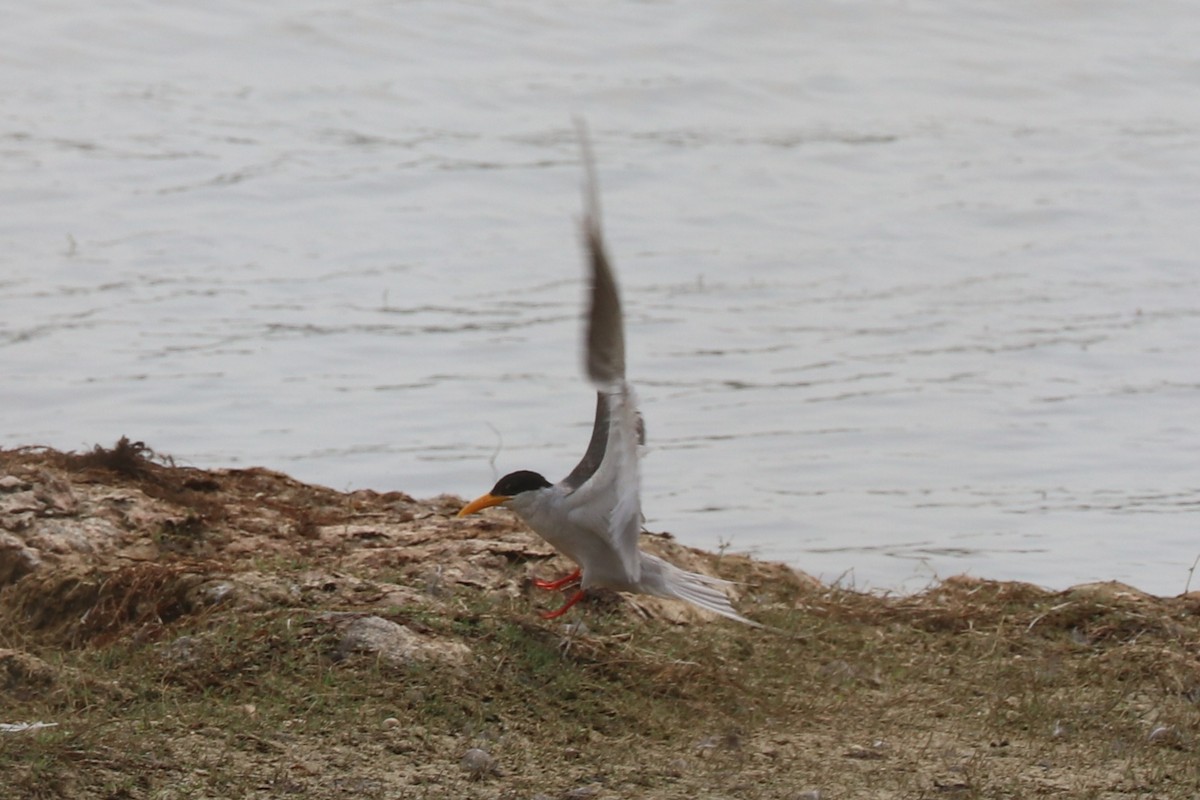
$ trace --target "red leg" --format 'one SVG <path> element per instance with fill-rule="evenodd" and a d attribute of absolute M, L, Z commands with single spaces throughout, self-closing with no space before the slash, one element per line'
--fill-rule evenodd
<path fill-rule="evenodd" d="M 552 581 L 547 581 L 539 579 L 534 579 L 533 584 L 538 588 L 548 590 L 558 590 L 578 581 L 582 578 L 580 569 L 576 569 L 574 572 L 560 579 Z"/>
<path fill-rule="evenodd" d="M 581 600 L 585 596 L 585 591 L 581 589 L 575 592 L 565 603 L 562 607 L 554 611 L 546 612 L 539 612 L 543 619 L 554 619 L 559 617 L 566 613 L 569 609 Z"/>

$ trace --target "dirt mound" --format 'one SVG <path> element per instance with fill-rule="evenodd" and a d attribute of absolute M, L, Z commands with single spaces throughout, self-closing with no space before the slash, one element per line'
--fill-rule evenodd
<path fill-rule="evenodd" d="M 1117 584 L 1095 584 L 1057 593 L 1022 584 L 953 579 L 917 596 L 880 597 L 827 587 L 783 565 L 692 551 L 663 536 L 647 536 L 643 543 L 681 566 L 737 581 L 739 610 L 774 627 L 771 633 L 708 618 L 690 607 L 651 598 L 598 595 L 555 624 L 532 613 L 562 601 L 532 588 L 532 576 L 556 577 L 569 567 L 505 510 L 457 521 L 460 498 L 414 499 L 402 493 L 337 492 L 264 469 L 202 470 L 175 465 L 139 442 L 74 454 L 31 448 L 0 452 L 0 709 L 0 770 L 13 797 L 602 797 L 1014 797 L 1018 796 L 1189 797 L 1200 791 L 1200 596 L 1158 599 Z"/>
<path fill-rule="evenodd" d="M 8 612 L 21 615 L 24 627 L 72 646 L 131 627 L 162 625 L 218 601 L 252 604 L 262 595 L 311 597 L 314 584 L 355 606 L 389 597 L 397 602 L 436 597 L 448 586 L 469 586 L 495 595 L 518 596 L 535 565 L 551 571 L 569 568 L 544 542 L 528 533 L 513 516 L 502 512 L 465 522 L 452 518 L 463 501 L 448 496 L 420 502 L 402 493 L 340 492 L 299 482 L 266 469 L 204 470 L 177 466 L 142 444 L 123 438 L 111 449 L 98 448 L 80 455 L 41 449 L 0 451 L 0 585 Z M 685 621 L 703 618 L 700 612 L 649 597 L 623 604 L 629 613 Z M 687 568 L 713 571 L 715 559 L 656 537 L 652 546 Z M 266 576 L 273 566 L 302 563 L 313 565 L 300 580 Z M 753 579 L 757 565 L 744 558 L 729 558 L 724 566 L 739 580 Z M 807 580 L 791 572 L 790 581 Z"/>

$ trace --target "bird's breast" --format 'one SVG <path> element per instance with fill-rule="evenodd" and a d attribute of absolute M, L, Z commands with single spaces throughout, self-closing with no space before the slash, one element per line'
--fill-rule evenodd
<path fill-rule="evenodd" d="M 564 511 L 547 513 L 530 513 L 524 520 L 533 530 L 559 552 L 577 564 L 581 568 L 583 588 L 600 587 L 622 589 L 633 582 L 619 555 L 613 547 L 605 528 L 596 529 L 596 524 L 607 525 L 604 520 L 592 521 Z"/>

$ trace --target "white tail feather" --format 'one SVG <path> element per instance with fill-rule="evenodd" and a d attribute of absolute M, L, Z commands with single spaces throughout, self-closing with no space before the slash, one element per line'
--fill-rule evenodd
<path fill-rule="evenodd" d="M 758 623 L 744 617 L 735 610 L 724 592 L 715 587 L 730 585 L 730 581 L 686 571 L 652 555 L 642 553 L 642 591 L 655 596 L 678 599 L 727 618 L 755 627 L 765 627 Z"/>

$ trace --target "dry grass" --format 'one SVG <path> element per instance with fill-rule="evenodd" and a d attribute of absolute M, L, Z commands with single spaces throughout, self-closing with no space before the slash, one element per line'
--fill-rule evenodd
<path fill-rule="evenodd" d="M 603 598 L 577 614 L 588 630 L 573 632 L 535 617 L 526 577 L 545 555 L 515 546 L 521 536 L 501 514 L 466 529 L 445 519 L 451 503 L 416 504 L 405 496 L 342 495 L 261 471 L 203 473 L 160 463 L 127 471 L 54 461 L 28 452 L 0 454 L 0 472 L 29 476 L 54 467 L 88 515 L 86 484 L 142 489 L 154 473 L 153 514 L 129 553 L 154 543 L 158 560 L 110 557 L 45 566 L 0 589 L 0 722 L 54 721 L 58 727 L 0 735 L 0 796 L 40 798 L 427 797 L 833 798 L 1195 797 L 1200 790 L 1200 603 L 1195 598 L 1155 599 L 1110 586 L 1051 593 L 1026 585 L 953 580 L 919 596 L 886 598 L 817 586 L 775 566 L 726 556 L 722 574 L 755 584 L 742 609 L 782 631 L 773 635 L 718 621 L 683 625 L 643 617 L 629 604 Z M 396 660 L 344 648 L 343 625 L 365 613 L 391 620 L 427 643 L 458 643 L 471 649 L 465 660 Z M 195 512 L 210 520 L 190 552 L 181 552 L 160 529 L 166 511 L 180 520 Z M 484 749 L 492 760 L 469 770 L 460 762 L 470 748 Z M 207 588 L 224 582 L 236 588 L 221 602 Z M 235 549 L 250 534 L 261 536 L 255 553 Z M 197 511 L 194 493 L 222 510 Z M 211 481 L 217 488 L 186 489 L 186 480 Z"/>

